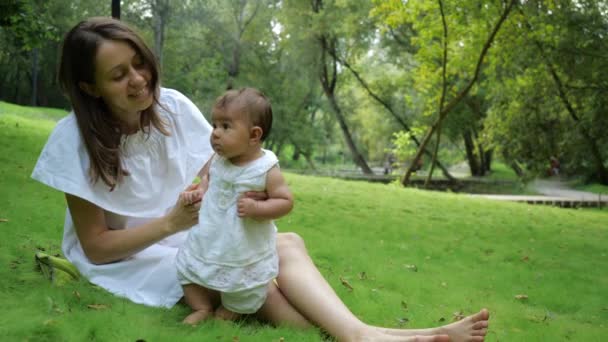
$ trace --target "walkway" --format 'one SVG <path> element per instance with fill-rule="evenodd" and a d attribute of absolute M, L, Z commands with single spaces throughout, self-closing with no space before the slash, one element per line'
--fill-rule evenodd
<path fill-rule="evenodd" d="M 528 186 L 541 195 L 534 196 L 504 195 L 469 195 L 475 197 L 481 197 L 496 200 L 511 201 L 532 204 L 541 204 L 572 208 L 573 207 L 608 207 L 608 194 L 603 195 L 570 189 L 566 182 L 564 182 L 557 178 L 549 179 L 537 179 Z"/>

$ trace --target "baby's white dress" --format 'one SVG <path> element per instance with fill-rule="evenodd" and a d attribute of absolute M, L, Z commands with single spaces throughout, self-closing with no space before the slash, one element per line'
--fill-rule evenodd
<path fill-rule="evenodd" d="M 209 188 L 204 197 L 199 216 L 199 223 L 190 230 L 187 240 L 179 251 L 176 260 L 180 280 L 183 284 L 194 283 L 224 293 L 236 293 L 251 289 L 258 289 L 261 295 L 255 295 L 257 304 L 252 308 L 248 304 L 242 305 L 234 304 L 232 310 L 241 313 L 253 313 L 263 304 L 266 291 L 265 285 L 278 275 L 278 256 L 276 250 L 276 228 L 272 220 L 258 220 L 250 218 L 240 218 L 237 213 L 237 200 L 246 191 L 264 191 L 266 187 L 266 175 L 271 168 L 278 165 L 278 159 L 272 151 L 263 150 L 263 156 L 243 166 L 236 166 L 227 159 L 217 155 L 212 156 L 209 172 L 210 176 Z"/>
<path fill-rule="evenodd" d="M 93 185 L 88 179 L 89 157 L 80 134 L 74 113 L 59 121 L 50 136 L 32 173 L 33 178 L 53 188 L 89 201 L 103 209 L 107 224 L 112 229 L 127 229 L 163 216 L 169 212 L 175 204 L 180 194 L 192 181 L 213 152 L 208 143 L 211 127 L 196 106 L 184 95 L 174 90 L 161 88 L 159 102 L 169 110 L 158 107 L 159 114 L 168 124 L 170 135 L 166 136 L 152 127 L 149 136 L 141 131 L 124 137 L 121 145 L 124 165 L 130 174 L 112 191 L 100 180 Z M 88 260 L 77 237 L 70 212 L 66 210 L 62 248 L 65 257 L 77 267 L 83 276 L 93 283 L 119 296 L 125 297 L 134 302 L 152 306 L 172 307 L 184 295 L 175 272 L 175 256 L 179 247 L 185 240 L 187 232 L 175 234 L 125 259 L 110 264 L 96 265 Z"/>

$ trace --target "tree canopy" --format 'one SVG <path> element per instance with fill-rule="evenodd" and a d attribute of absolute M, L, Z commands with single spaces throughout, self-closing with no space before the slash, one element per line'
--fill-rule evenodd
<path fill-rule="evenodd" d="M 546 173 L 551 158 L 559 158 L 564 172 L 608 184 L 608 124 L 607 70 L 608 0 L 500 0 L 480 1 L 428 0 L 418 1 L 396 0 L 303 0 L 200 0 L 178 1 L 156 0 L 122 0 L 119 16 L 142 33 L 162 64 L 162 86 L 174 88 L 189 96 L 206 115 L 216 97 L 229 88 L 248 86 L 259 88 L 271 99 L 276 118 L 267 146 L 286 157 L 283 165 L 315 169 L 326 163 L 356 165 L 362 172 L 371 173 L 394 156 L 403 175 L 408 166 L 435 165 L 450 179 L 446 166 L 465 161 L 474 175 L 482 176 L 490 172 L 495 158 L 503 160 L 523 177 Z M 56 83 L 56 68 L 61 36 L 79 21 L 91 16 L 111 16 L 113 1 L 15 0 L 0 4 L 0 100 L 24 104 L 70 108 Z"/>

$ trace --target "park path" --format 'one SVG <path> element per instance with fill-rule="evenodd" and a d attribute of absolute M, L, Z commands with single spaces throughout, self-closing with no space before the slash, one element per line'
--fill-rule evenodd
<path fill-rule="evenodd" d="M 570 188 L 567 182 L 565 182 L 558 178 L 550 178 L 548 179 L 537 179 L 532 182 L 529 186 L 535 191 L 545 196 L 559 197 L 584 200 L 588 199 L 597 200 L 599 195 L 594 193 L 576 190 Z M 605 197 L 608 198 L 608 194 L 605 195 Z"/>
<path fill-rule="evenodd" d="M 608 194 L 602 196 L 594 193 L 571 189 L 567 182 L 556 177 L 547 179 L 537 179 L 527 185 L 540 195 L 470 195 L 474 197 L 480 197 L 494 200 L 511 201 L 532 204 L 539 204 L 554 205 L 564 207 L 603 207 L 608 206 Z"/>

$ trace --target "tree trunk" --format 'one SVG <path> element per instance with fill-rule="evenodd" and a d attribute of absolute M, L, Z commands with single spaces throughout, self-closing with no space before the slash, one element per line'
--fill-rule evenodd
<path fill-rule="evenodd" d="M 32 93 L 31 103 L 32 107 L 37 105 L 38 91 L 38 78 L 39 70 L 38 66 L 39 62 L 38 60 L 39 54 L 39 49 L 35 47 L 32 51 L 32 85 L 31 83 Z"/>
<path fill-rule="evenodd" d="M 475 145 L 470 131 L 466 130 L 463 134 L 463 139 L 464 141 L 467 160 L 472 177 L 473 176 L 478 176 L 480 173 L 480 166 L 477 159 L 475 155 Z"/>
<path fill-rule="evenodd" d="M 112 18 L 119 19 L 120 19 L 121 15 L 121 1 L 119 0 L 112 0 L 111 5 L 111 14 Z"/>
<path fill-rule="evenodd" d="M 165 33 L 166 26 L 168 22 L 170 14 L 170 9 L 169 5 L 168 0 L 155 0 L 152 5 L 152 9 L 154 14 L 153 21 L 154 43 L 154 52 L 157 58 L 159 66 L 163 67 L 162 66 L 163 56 L 163 49 L 164 45 Z"/>

